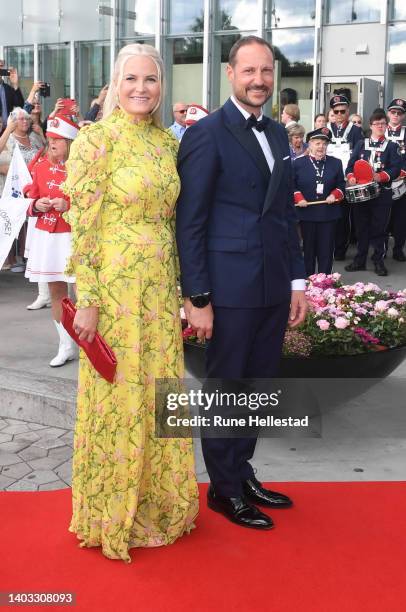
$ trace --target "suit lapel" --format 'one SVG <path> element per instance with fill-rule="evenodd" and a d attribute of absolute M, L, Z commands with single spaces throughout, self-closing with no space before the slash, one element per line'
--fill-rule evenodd
<path fill-rule="evenodd" d="M 270 175 L 269 167 L 260 145 L 252 130 L 245 127 L 245 120 L 241 113 L 235 106 L 230 99 L 224 106 L 223 109 L 226 114 L 225 126 L 230 131 L 240 144 L 249 154 L 267 182 L 269 181 Z"/>
<path fill-rule="evenodd" d="M 279 188 L 280 183 L 283 172 L 283 164 L 282 153 L 278 139 L 278 136 L 272 122 L 266 127 L 265 133 L 274 158 L 274 165 L 265 200 L 263 210 L 263 215 L 270 207 L 274 197 Z"/>

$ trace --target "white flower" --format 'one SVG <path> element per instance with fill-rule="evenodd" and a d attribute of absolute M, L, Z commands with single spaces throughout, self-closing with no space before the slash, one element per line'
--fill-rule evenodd
<path fill-rule="evenodd" d="M 387 315 L 392 318 L 395 318 L 399 316 L 399 311 L 396 309 L 392 307 L 387 310 Z"/>

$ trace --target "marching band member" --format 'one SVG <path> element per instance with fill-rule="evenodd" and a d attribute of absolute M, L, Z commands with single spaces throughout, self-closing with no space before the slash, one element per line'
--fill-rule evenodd
<path fill-rule="evenodd" d="M 65 162 L 68 156 L 70 144 L 78 132 L 78 128 L 67 116 L 56 116 L 48 121 L 46 134 L 48 142 L 48 151 L 35 165 L 32 172 L 33 182 L 29 188 L 28 195 L 33 200 L 28 210 L 28 215 L 38 217 L 32 236 L 25 275 L 31 282 L 48 283 L 52 305 L 52 313 L 59 338 L 59 347 L 57 355 L 50 363 L 50 367 L 58 367 L 75 358 L 77 354 L 75 344 L 61 324 L 61 300 L 68 295 L 67 283 L 74 283 L 74 278 L 65 276 L 64 271 L 67 259 L 70 254 L 70 225 L 62 218 L 62 213 L 69 209 L 69 202 L 60 189 L 60 185 L 66 180 Z"/>
<path fill-rule="evenodd" d="M 309 154 L 296 159 L 293 163 L 294 195 L 303 241 L 304 258 L 307 277 L 316 272 L 316 261 L 319 273 L 330 274 L 332 270 L 336 224 L 341 215 L 341 206 L 336 204 L 344 199 L 345 183 L 341 161 L 325 154 L 331 138 L 331 131 L 325 127 L 308 133 L 307 138 L 309 145 Z M 308 206 L 308 203 L 318 200 L 326 203 Z"/>
<path fill-rule="evenodd" d="M 380 276 L 387 276 L 388 272 L 383 262 L 386 251 L 385 240 L 392 202 L 391 181 L 399 176 L 401 169 L 401 159 L 398 146 L 385 138 L 385 132 L 387 125 L 385 111 L 378 109 L 372 113 L 369 121 L 371 132 L 371 137 L 357 143 L 351 156 L 346 172 L 349 185 L 355 185 L 357 181 L 353 171 L 355 162 L 360 159 L 368 161 L 373 169 L 373 180 L 381 186 L 380 195 L 376 198 L 354 205 L 354 218 L 357 236 L 357 252 L 352 263 L 346 266 L 344 270 L 351 271 L 365 270 L 369 246 L 373 245 L 374 251 L 372 257 L 375 267 L 376 274 Z"/>
<path fill-rule="evenodd" d="M 388 113 L 389 123 L 385 134 L 386 138 L 396 143 L 399 147 L 402 159 L 402 166 L 401 177 L 406 177 L 406 126 L 402 125 L 405 118 L 406 110 L 406 100 L 398 98 L 393 100 L 388 106 Z M 393 199 L 390 225 L 394 239 L 393 254 L 393 259 L 402 262 L 406 262 L 406 256 L 403 250 L 406 242 L 406 193 L 398 199 Z"/>
<path fill-rule="evenodd" d="M 334 122 L 328 121 L 327 126 L 332 132 L 332 140 L 327 149 L 328 154 L 341 160 L 343 167 L 343 172 L 346 169 L 351 153 L 355 146 L 363 137 L 363 133 L 361 128 L 349 121 L 349 101 L 346 96 L 337 94 L 332 97 L 330 101 L 330 111 L 334 116 Z M 344 201 L 342 208 L 342 217 L 337 224 L 336 233 L 336 240 L 334 258 L 339 261 L 344 260 L 349 243 L 351 230 L 350 217 L 350 207 L 348 203 Z"/>

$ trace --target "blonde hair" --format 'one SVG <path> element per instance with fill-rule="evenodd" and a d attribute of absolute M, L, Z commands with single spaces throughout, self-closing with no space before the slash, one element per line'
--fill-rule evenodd
<path fill-rule="evenodd" d="M 137 43 L 124 46 L 119 52 L 114 67 L 113 75 L 109 85 L 105 101 L 103 107 L 103 119 L 109 117 L 118 105 L 118 100 L 117 91 L 123 78 L 125 64 L 130 58 L 140 56 L 148 57 L 153 61 L 157 69 L 158 77 L 161 86 L 159 99 L 157 104 L 151 114 L 153 123 L 158 127 L 162 127 L 161 116 L 161 112 L 165 85 L 163 61 L 157 50 L 152 45 Z"/>

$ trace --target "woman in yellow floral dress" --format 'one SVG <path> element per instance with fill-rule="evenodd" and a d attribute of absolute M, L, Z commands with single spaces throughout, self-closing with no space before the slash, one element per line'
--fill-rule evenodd
<path fill-rule="evenodd" d="M 82 339 L 92 340 L 97 329 L 115 352 L 118 363 L 115 381 L 112 385 L 100 377 L 82 353 L 80 360 L 78 399 L 72 479 L 73 515 L 70 528 L 87 547 L 101 546 L 106 557 L 130 561 L 129 548 L 168 545 L 192 529 L 198 509 L 198 493 L 194 469 L 192 440 L 188 439 L 161 439 L 155 437 L 155 378 L 178 378 L 183 376 L 183 351 L 176 286 L 176 257 L 173 224 L 174 209 L 179 190 L 179 180 L 176 170 L 177 141 L 160 125 L 163 82 L 162 61 L 154 48 L 147 45 L 131 44 L 120 50 L 105 103 L 103 120 L 83 129 L 71 149 L 64 191 L 71 197 L 71 210 L 65 215 L 72 227 L 72 256 L 68 265 L 69 274 L 76 275 L 78 311 L 73 325 Z"/>

